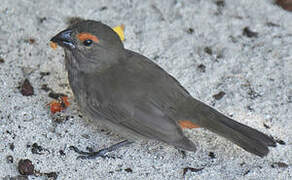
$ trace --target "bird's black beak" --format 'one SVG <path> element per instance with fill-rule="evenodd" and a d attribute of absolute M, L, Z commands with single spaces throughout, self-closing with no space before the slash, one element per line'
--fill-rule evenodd
<path fill-rule="evenodd" d="M 65 30 L 59 33 L 50 40 L 51 41 L 58 44 L 59 45 L 65 48 L 67 48 L 74 49 L 75 47 L 74 39 L 72 37 L 72 32 L 74 32 L 70 29 L 66 29 L 68 30 Z"/>

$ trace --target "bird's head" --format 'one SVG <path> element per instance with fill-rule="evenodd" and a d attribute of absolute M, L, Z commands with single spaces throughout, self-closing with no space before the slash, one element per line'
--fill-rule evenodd
<path fill-rule="evenodd" d="M 116 60 L 121 55 L 124 50 L 123 44 L 120 38 L 112 29 L 112 28 L 100 22 L 95 21 L 91 20 L 82 20 L 70 26 L 53 37 L 51 41 L 59 45 L 64 48 L 66 55 L 70 57 L 68 58 L 75 62 L 68 62 L 71 63 L 75 63 L 76 66 L 88 66 L 88 61 L 91 65 L 93 63 L 101 65 L 104 64 L 108 64 L 112 61 Z"/>

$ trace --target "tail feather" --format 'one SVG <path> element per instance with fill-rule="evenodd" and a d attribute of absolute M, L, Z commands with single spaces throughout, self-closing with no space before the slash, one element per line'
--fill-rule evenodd
<path fill-rule="evenodd" d="M 206 128 L 213 132 L 218 134 L 226 138 L 244 149 L 249 152 L 262 157 L 266 156 L 269 152 L 268 146 L 276 146 L 275 140 L 271 137 L 255 129 L 242 124 L 231 119 L 221 113 L 210 107 L 204 104 L 200 103 L 201 104 L 196 106 L 196 110 L 195 123 L 202 127 Z"/>

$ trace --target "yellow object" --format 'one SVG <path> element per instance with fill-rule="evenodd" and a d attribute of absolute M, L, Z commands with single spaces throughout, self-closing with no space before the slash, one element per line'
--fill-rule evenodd
<path fill-rule="evenodd" d="M 122 25 L 114 27 L 113 29 L 119 36 L 122 41 L 124 41 L 125 37 L 124 35 L 124 31 L 125 27 L 123 23 Z"/>

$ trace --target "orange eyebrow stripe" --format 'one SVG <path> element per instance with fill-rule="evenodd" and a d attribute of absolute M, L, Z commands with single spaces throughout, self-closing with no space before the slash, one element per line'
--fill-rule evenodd
<path fill-rule="evenodd" d="M 185 129 L 184 128 L 192 129 L 193 128 L 199 128 L 199 126 L 195 124 L 190 121 L 186 120 L 180 120 L 179 122 L 179 126 L 180 124 L 181 128 Z"/>
<path fill-rule="evenodd" d="M 97 37 L 89 33 L 80 33 L 76 35 L 77 37 L 80 41 L 84 41 L 88 39 L 90 39 L 95 42 L 98 43 L 99 41 Z"/>

